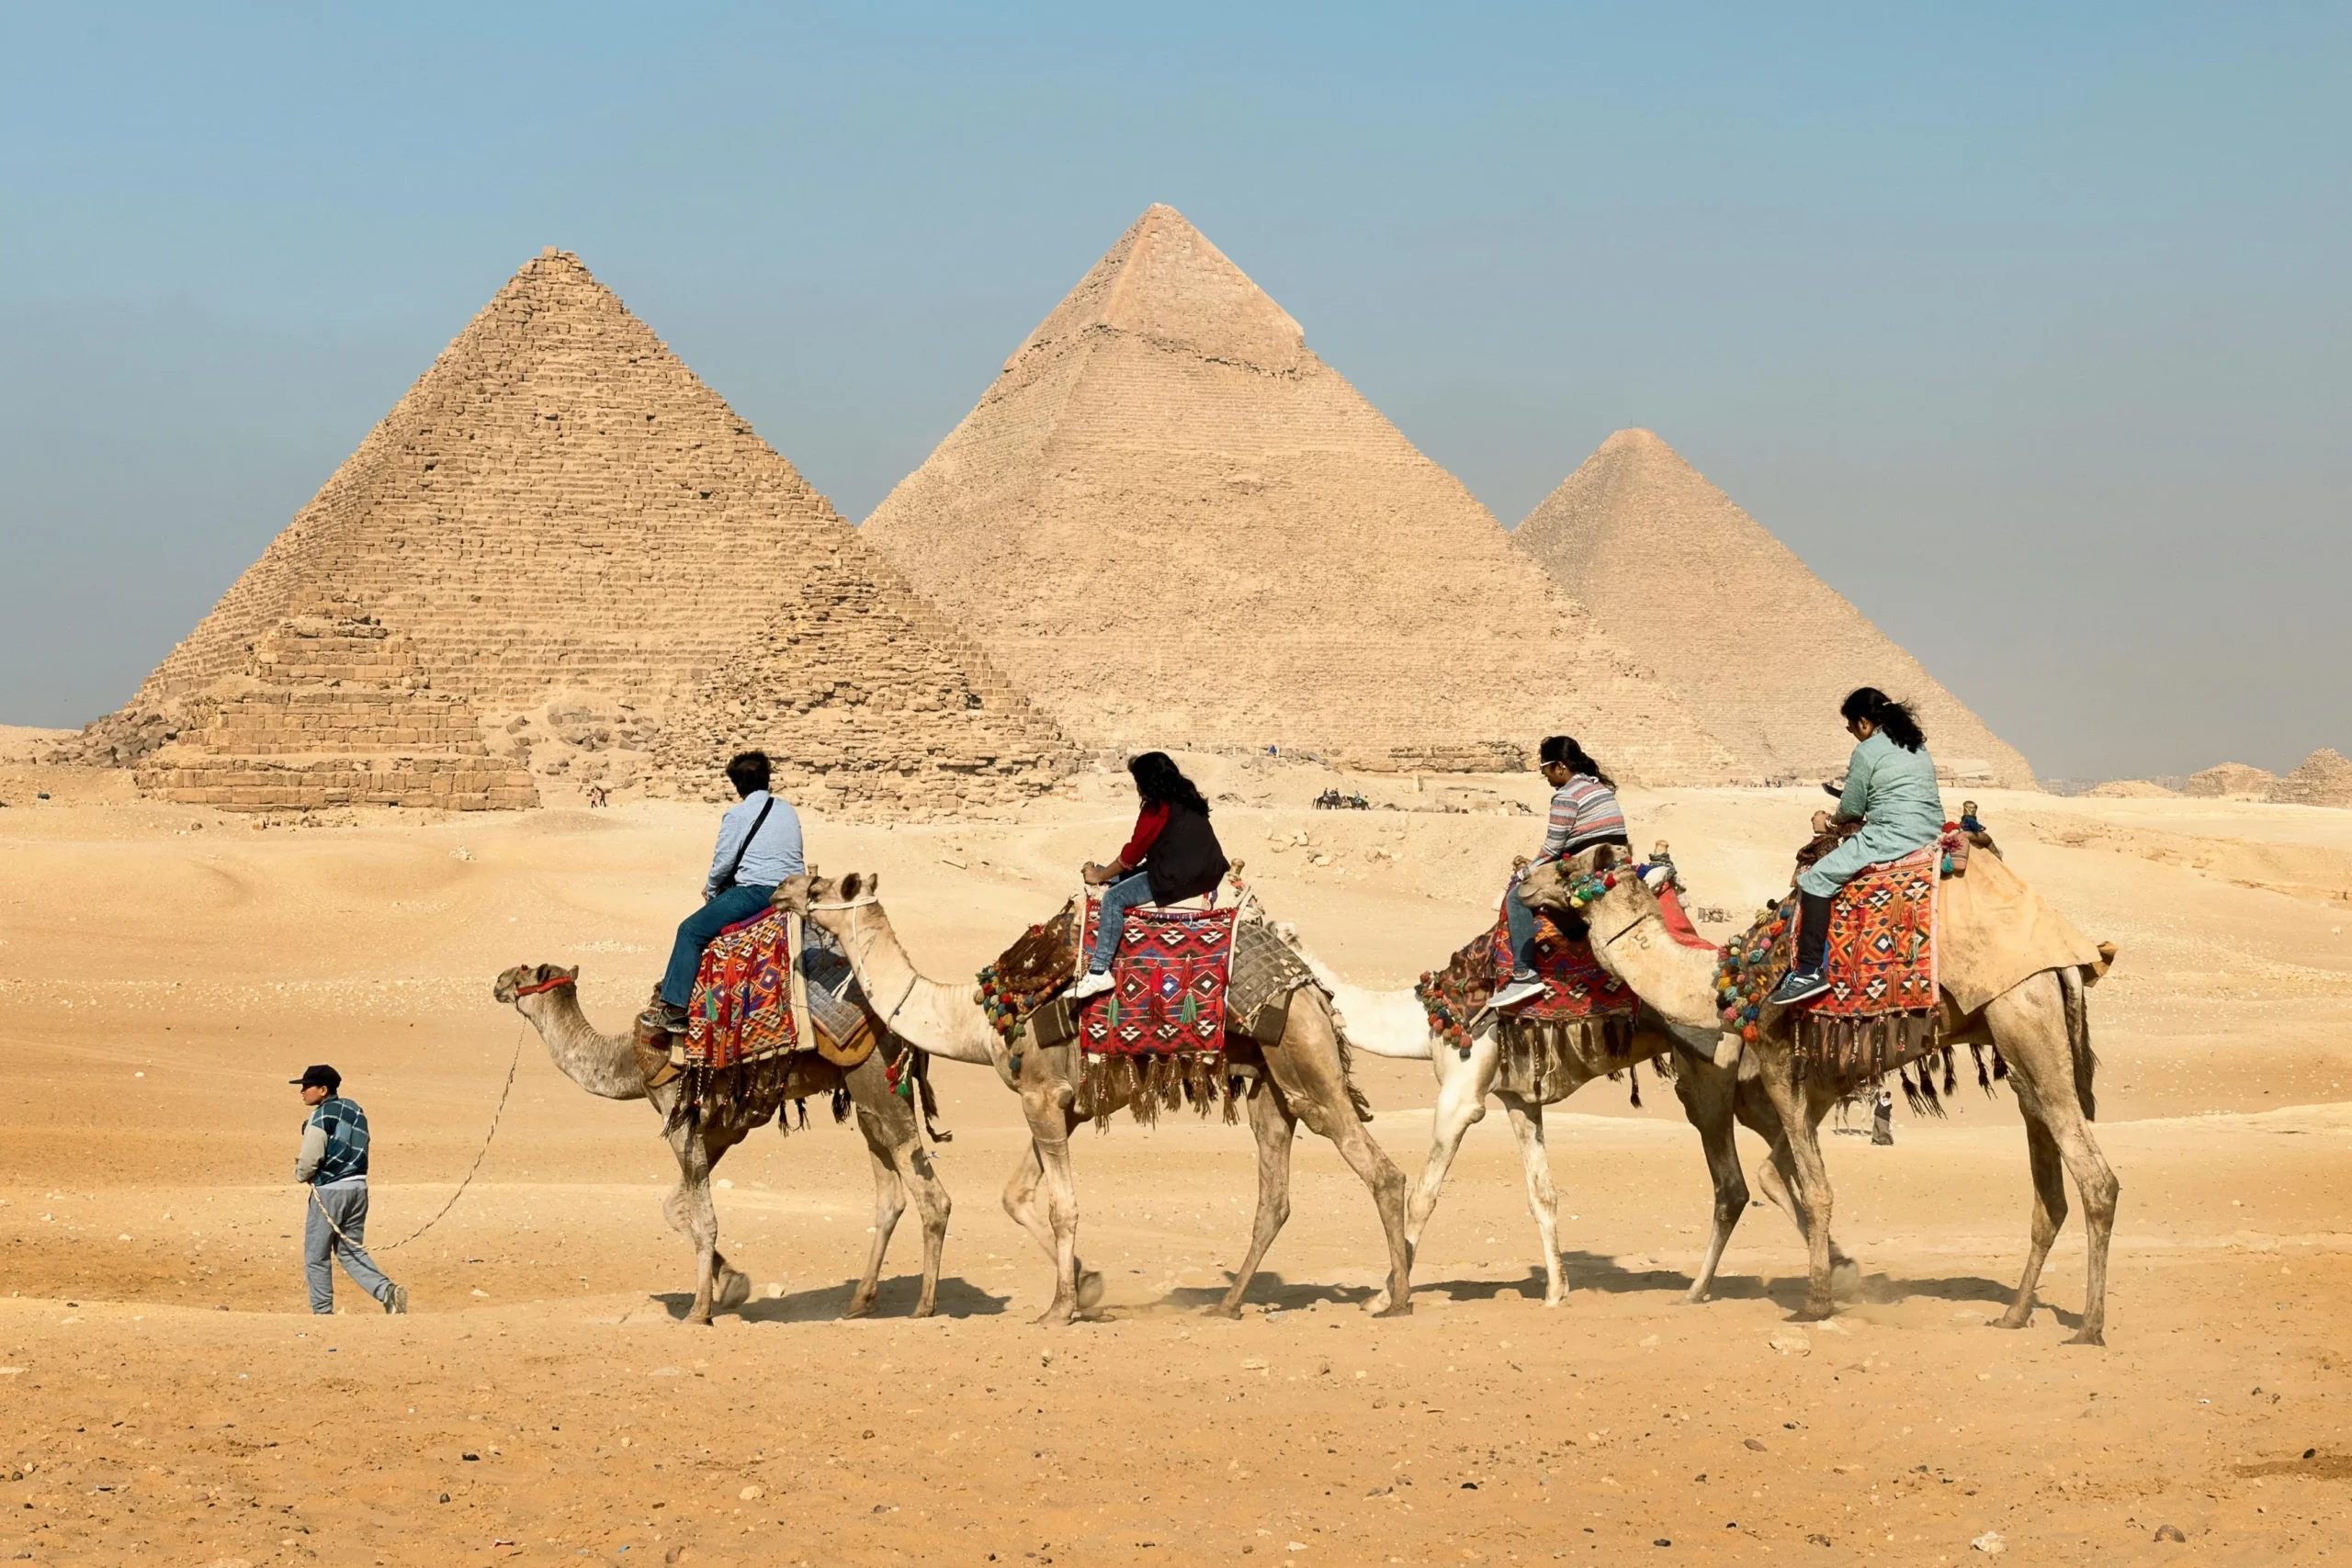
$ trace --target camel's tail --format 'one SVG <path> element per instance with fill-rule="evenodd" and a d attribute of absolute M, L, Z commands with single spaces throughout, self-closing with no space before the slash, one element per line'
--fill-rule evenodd
<path fill-rule="evenodd" d="M 2057 970 L 2062 991 L 2068 1040 L 2078 1103 L 2086 1121 L 2096 1121 L 2095 1077 L 2098 1061 L 2092 1046 L 2085 979 L 2078 970 L 2070 966 Z"/>

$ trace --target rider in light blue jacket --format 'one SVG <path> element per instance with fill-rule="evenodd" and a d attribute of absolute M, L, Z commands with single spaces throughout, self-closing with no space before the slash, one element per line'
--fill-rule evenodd
<path fill-rule="evenodd" d="M 1785 1007 L 1810 1000 L 1829 989 L 1824 969 L 1831 900 L 1838 889 L 1864 867 L 1898 858 L 1938 841 L 1944 821 L 1934 761 L 1925 748 L 1923 735 L 1908 706 L 1866 686 L 1851 693 L 1840 706 L 1849 730 L 1857 739 L 1836 816 L 1839 821 L 1860 820 L 1862 828 L 1797 876 L 1801 910 L 1795 965 L 1769 999 Z"/>

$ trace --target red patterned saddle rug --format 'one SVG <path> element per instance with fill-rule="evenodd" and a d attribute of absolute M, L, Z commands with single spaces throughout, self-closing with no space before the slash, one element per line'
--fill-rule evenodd
<path fill-rule="evenodd" d="M 1799 1078 L 1825 1077 L 1850 1084 L 1872 1080 L 1937 1048 L 1942 1022 L 1935 935 L 1941 845 L 1936 845 L 1859 871 L 1833 897 L 1824 962 L 1830 990 L 1793 1017 Z M 1754 1041 L 1763 999 L 1792 964 L 1797 902 L 1794 895 L 1767 908 L 1747 933 L 1724 950 L 1716 982 L 1724 1024 Z M 1924 1065 L 1917 1092 L 1906 1076 L 1903 1086 L 1915 1105 L 1936 1110 L 1933 1078 Z M 1952 1086 L 1953 1071 L 1948 1055 L 1943 1065 L 1947 1089 Z"/>
<path fill-rule="evenodd" d="M 816 1078 L 827 1077 L 811 1055 L 817 1039 L 792 983 L 798 956 L 792 941 L 792 922 L 784 909 L 774 908 L 723 930 L 703 953 L 690 998 L 686 1031 L 671 1038 L 671 1059 L 683 1079 L 671 1121 L 683 1124 L 714 1113 L 737 1118 L 771 1113 L 786 1099 L 808 1096 Z"/>
<path fill-rule="evenodd" d="M 1131 1055 L 1181 1052 L 1223 1053 L 1227 998 L 1238 910 L 1233 908 L 1201 910 L 1152 908 L 1129 910 L 1113 967 L 1114 989 L 1074 1008 L 1080 1041 L 1088 1053 Z M 1087 899 L 1080 951 L 1091 953 L 1100 920 L 1100 899 Z"/>
<path fill-rule="evenodd" d="M 1424 973 L 1416 987 L 1434 1036 L 1467 1055 L 1472 1046 L 1474 1021 L 1482 1032 L 1490 1021 L 1503 1052 L 1501 1087 L 1542 1096 L 1547 1082 L 1560 1076 L 1566 1054 L 1597 1048 L 1611 1058 L 1631 1059 L 1637 997 L 1599 964 L 1587 939 L 1568 937 L 1549 914 L 1538 910 L 1534 965 L 1547 984 L 1546 995 L 1506 1014 L 1480 1013 L 1513 967 L 1505 919 L 1456 952 L 1444 970 Z"/>

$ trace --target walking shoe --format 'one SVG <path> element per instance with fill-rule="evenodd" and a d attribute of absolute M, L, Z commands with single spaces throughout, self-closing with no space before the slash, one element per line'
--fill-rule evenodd
<path fill-rule="evenodd" d="M 1114 983 L 1111 974 L 1103 971 L 1091 971 L 1062 993 L 1066 999 L 1074 1001 L 1087 999 L 1112 990 Z"/>
<path fill-rule="evenodd" d="M 383 1303 L 386 1314 L 392 1315 L 406 1315 L 409 1310 L 409 1292 L 406 1287 L 393 1283 Z"/>
<path fill-rule="evenodd" d="M 655 1032 L 675 1034 L 685 1032 L 688 1020 L 688 1009 L 658 1001 L 640 1015 L 639 1023 Z"/>
<path fill-rule="evenodd" d="M 1490 998 L 1487 1005 L 1489 1010 L 1505 1010 L 1518 1007 L 1544 996 L 1549 988 L 1540 977 L 1514 976 L 1507 986 Z"/>
<path fill-rule="evenodd" d="M 1767 999 L 1770 1005 L 1788 1007 L 1814 999 L 1828 990 L 1831 987 L 1821 969 L 1809 970 L 1792 969 Z"/>

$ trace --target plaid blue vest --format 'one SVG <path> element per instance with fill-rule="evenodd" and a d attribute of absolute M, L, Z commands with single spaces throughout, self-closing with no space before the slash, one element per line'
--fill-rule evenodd
<path fill-rule="evenodd" d="M 333 1095 L 315 1108 L 306 1125 L 322 1125 L 326 1133 L 327 1149 L 312 1178 L 314 1186 L 368 1175 L 369 1133 L 365 1112 L 354 1100 Z"/>

